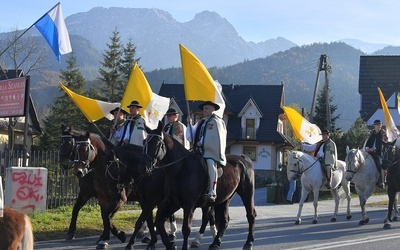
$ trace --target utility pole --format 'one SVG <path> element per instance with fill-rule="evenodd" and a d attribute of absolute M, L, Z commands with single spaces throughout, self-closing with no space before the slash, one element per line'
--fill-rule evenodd
<path fill-rule="evenodd" d="M 317 72 L 317 76 L 315 85 L 313 99 L 310 116 L 310 122 L 313 123 L 314 118 L 315 106 L 316 98 L 317 94 L 320 74 L 321 71 L 325 71 L 325 83 L 326 91 L 326 95 L 327 123 L 327 129 L 331 130 L 331 114 L 329 98 L 329 82 L 328 75 L 331 71 L 331 68 L 327 61 L 327 56 L 328 55 L 324 54 L 320 56 L 318 68 Z"/>

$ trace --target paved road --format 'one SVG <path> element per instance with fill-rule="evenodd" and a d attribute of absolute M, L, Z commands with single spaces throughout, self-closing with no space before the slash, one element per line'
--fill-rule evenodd
<path fill-rule="evenodd" d="M 387 243 L 383 244 L 378 239 L 395 239 L 400 238 L 400 225 L 393 224 L 393 230 L 386 231 L 382 229 L 382 222 L 387 209 L 381 206 L 372 206 L 367 208 L 367 212 L 371 220 L 368 226 L 358 226 L 358 222 L 361 218 L 358 198 L 353 198 L 351 204 L 353 218 L 348 222 L 345 217 L 345 202 L 340 204 L 338 222 L 331 224 L 330 219 L 333 212 L 333 200 L 318 202 L 319 223 L 315 225 L 311 224 L 314 208 L 311 202 L 305 203 L 303 208 L 302 225 L 296 226 L 294 224 L 299 204 L 289 205 L 266 204 L 266 193 L 265 189 L 256 189 L 256 208 L 257 212 L 255 249 L 307 249 L 311 248 L 322 249 L 375 249 L 366 247 L 371 246 L 375 243 L 382 249 L 393 249 L 393 246 Z M 241 249 L 247 237 L 247 223 L 244 209 L 239 198 L 235 197 L 231 203 L 230 212 L 231 220 L 227 231 L 223 239 L 222 249 Z M 60 240 L 41 242 L 36 242 L 35 249 L 95 249 L 95 241 L 98 237 L 89 237 L 75 240 L 71 242 Z M 194 216 L 192 232 L 190 239 L 194 238 L 201 222 L 201 210 L 197 209 Z M 199 249 L 207 249 L 212 240 L 210 233 L 206 232 Z M 110 243 L 109 249 L 123 249 L 127 243 L 120 243 L 113 237 Z M 368 204 L 388 199 L 386 195 L 370 197 Z M 332 238 L 342 239 L 343 242 L 350 242 L 343 245 L 332 245 Z M 361 239 L 371 239 L 366 246 L 363 241 L 354 241 L 355 234 L 360 235 Z M 177 246 L 182 247 L 182 235 L 178 234 Z M 135 249 L 145 249 L 144 245 L 139 242 L 135 244 Z M 163 249 L 162 241 L 158 240 L 157 247 Z"/>

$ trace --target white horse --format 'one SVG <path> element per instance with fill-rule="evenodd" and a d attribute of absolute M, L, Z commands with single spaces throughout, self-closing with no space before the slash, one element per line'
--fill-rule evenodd
<path fill-rule="evenodd" d="M 301 175 L 302 190 L 297 217 L 295 224 L 297 225 L 301 223 L 301 215 L 304 202 L 310 192 L 312 192 L 314 196 L 314 215 L 313 224 L 317 224 L 318 220 L 317 219 L 318 215 L 317 210 L 318 205 L 319 191 L 329 191 L 325 186 L 326 178 L 321 165 L 318 159 L 303 152 L 299 151 L 292 151 L 288 153 L 288 168 L 290 168 L 291 173 L 290 178 L 294 179 L 296 176 Z M 350 206 L 351 197 L 350 196 L 350 183 L 344 178 L 346 167 L 344 161 L 337 161 L 337 170 L 333 171 L 332 177 L 332 186 L 331 191 L 335 204 L 334 214 L 330 221 L 335 223 L 338 212 L 339 202 L 339 191 L 340 186 L 343 187 L 347 201 L 347 220 L 351 219 Z"/>
<path fill-rule="evenodd" d="M 379 173 L 374 160 L 370 154 L 361 149 L 351 149 L 351 151 L 347 145 L 346 150 L 347 155 L 345 160 L 346 164 L 346 179 L 353 182 L 359 199 L 361 210 L 362 219 L 360 220 L 359 225 L 364 225 L 368 223 L 369 219 L 366 212 L 365 207 L 367 201 L 374 191 L 376 186 L 376 183 L 379 177 Z M 398 221 L 397 199 L 397 195 L 394 204 L 394 215 L 393 220 Z M 384 224 L 388 221 L 387 214 L 384 220 Z"/>

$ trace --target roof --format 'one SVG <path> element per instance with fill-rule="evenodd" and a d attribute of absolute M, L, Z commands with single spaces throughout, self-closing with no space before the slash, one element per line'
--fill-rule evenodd
<path fill-rule="evenodd" d="M 281 108 L 280 108 L 283 96 L 283 85 L 244 85 L 222 84 L 222 91 L 226 101 L 226 105 L 225 114 L 229 116 L 229 121 L 227 125 L 228 136 L 228 140 L 239 141 L 243 141 L 242 136 L 241 119 L 238 115 L 251 98 L 261 112 L 263 116 L 260 120 L 260 125 L 257 134 L 257 142 L 264 142 L 288 143 L 287 139 L 279 133 L 277 131 L 277 127 L 279 116 L 282 112 Z M 159 95 L 174 98 L 179 107 L 185 111 L 187 110 L 183 84 L 167 84 L 163 83 L 160 88 Z M 190 110 L 199 112 L 198 106 L 201 102 L 189 102 Z"/>
<path fill-rule="evenodd" d="M 29 124 L 29 131 L 27 131 L 31 134 L 40 135 L 42 132 L 37 114 L 31 95 L 29 95 L 29 117 L 33 124 Z M 23 71 L 21 70 L 16 70 L 18 71 L 12 70 L 5 70 L 3 71 L 0 66 L 0 81 L 14 78 L 19 77 L 23 77 L 24 75 Z M 23 131 L 24 127 L 23 123 L 17 123 L 15 129 Z M 6 126 L 8 127 L 8 121 Z M 5 124 L 2 125 L 5 126 Z"/>
<path fill-rule="evenodd" d="M 361 95 L 361 103 L 360 116 L 364 121 L 368 121 L 369 119 L 380 106 L 380 102 L 377 88 L 379 87 L 386 98 L 388 98 L 400 84 L 400 56 L 360 56 L 359 85 L 359 92 Z"/>

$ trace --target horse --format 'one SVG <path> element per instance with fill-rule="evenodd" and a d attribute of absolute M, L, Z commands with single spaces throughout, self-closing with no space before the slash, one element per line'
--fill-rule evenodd
<path fill-rule="evenodd" d="M 104 175 L 105 171 L 105 154 L 115 147 L 107 139 L 103 138 L 96 134 L 91 134 L 87 132 L 72 131 L 72 128 L 69 132 L 72 137 L 68 140 L 73 140 L 73 146 L 72 151 L 73 161 L 72 166 L 74 169 L 74 173 L 79 179 L 80 185 L 86 188 L 80 191 L 77 201 L 74 206 L 69 233 L 76 231 L 76 218 L 81 207 L 92 197 L 96 197 L 99 202 L 103 224 L 103 231 L 97 242 L 96 249 L 103 249 L 107 248 L 110 237 L 110 230 L 121 242 L 125 242 L 126 238 L 125 232 L 118 230 L 111 222 L 113 216 L 126 201 L 128 197 L 115 197 L 104 184 L 106 179 Z M 70 143 L 61 144 L 63 155 L 69 155 L 65 147 L 69 147 Z"/>
<path fill-rule="evenodd" d="M 145 219 L 147 219 L 148 226 L 154 228 L 153 221 L 153 210 L 164 198 L 164 192 L 161 192 L 164 188 L 165 175 L 164 171 L 160 168 L 154 170 L 152 175 L 146 176 L 139 174 L 138 164 L 139 160 L 137 155 L 142 153 L 142 147 L 129 144 L 111 150 L 107 157 L 107 165 L 106 176 L 111 189 L 117 195 L 120 191 L 117 187 L 128 186 L 133 186 L 133 190 L 137 195 L 139 203 L 142 209 L 142 212 L 136 222 L 134 231 L 129 242 L 125 248 L 126 250 L 133 249 L 134 241 L 137 234 Z M 194 249 L 200 246 L 200 241 L 203 235 L 208 222 L 210 220 L 210 228 L 213 235 L 215 236 L 216 232 L 214 219 L 209 208 L 203 208 L 202 223 L 197 238 L 191 245 Z M 151 239 L 148 245 L 148 249 L 154 249 L 157 238 L 155 234 L 151 234 Z M 174 236 L 170 234 L 169 238 L 172 240 Z"/>
<path fill-rule="evenodd" d="M 397 193 L 400 192 L 400 148 L 395 146 L 396 141 L 392 142 L 384 143 L 383 150 L 382 169 L 386 170 L 387 172 L 386 182 L 387 186 L 387 192 L 389 200 L 388 205 L 388 210 L 383 229 L 391 229 L 391 222 L 393 221 L 392 217 L 392 212 L 394 208 L 397 210 L 397 204 L 395 203 L 397 199 Z"/>
<path fill-rule="evenodd" d="M 193 214 L 196 207 L 201 207 L 214 206 L 215 216 L 218 232 L 208 249 L 218 249 L 221 244 L 222 238 L 228 225 L 229 219 L 229 203 L 236 192 L 241 198 L 246 209 L 246 216 L 249 224 L 247 240 L 242 249 L 252 249 L 254 238 L 254 226 L 256 214 L 254 203 L 254 170 L 252 166 L 252 162 L 247 156 L 241 155 L 227 155 L 227 164 L 222 168 L 223 174 L 218 178 L 217 193 L 217 198 L 215 202 L 211 203 L 204 200 L 203 196 L 206 190 L 208 181 L 208 175 L 202 162 L 202 158 L 198 153 L 188 150 L 176 140 L 166 135 L 163 131 L 163 123 L 159 122 L 158 127 L 154 130 L 146 128 L 148 134 L 144 142 L 143 153 L 140 161 L 139 168 L 140 173 L 145 174 L 150 174 L 157 165 L 165 171 L 166 178 L 164 187 L 165 197 L 161 204 L 158 207 L 156 218 L 156 225 L 166 249 L 176 249 L 175 242 L 170 242 L 164 226 L 166 219 L 180 208 L 183 208 L 184 215 L 182 228 L 183 238 L 183 244 L 182 249 L 188 249 L 188 238 L 190 234 Z"/>
<path fill-rule="evenodd" d="M 3 211 L 3 217 L 0 217 L 0 233 L 1 237 L 0 244 L 0 249 L 13 249 L 34 250 L 34 239 L 33 235 L 32 226 L 29 217 L 25 214 L 17 211 L 11 208 L 6 206 Z"/>
<path fill-rule="evenodd" d="M 351 181 L 354 183 L 355 189 L 359 198 L 362 219 L 360 220 L 359 225 L 366 225 L 369 221 L 365 208 L 366 201 L 371 196 L 375 189 L 376 183 L 379 177 L 379 173 L 376 166 L 375 162 L 371 155 L 363 150 L 357 149 L 351 149 L 351 151 L 347 145 L 346 150 L 347 155 L 345 159 L 346 165 L 346 180 L 350 182 Z"/>
<path fill-rule="evenodd" d="M 291 173 L 290 178 L 293 179 L 301 175 L 301 182 L 303 187 L 302 189 L 297 218 L 295 222 L 296 225 L 301 224 L 301 215 L 304 202 L 310 192 L 313 192 L 314 198 L 314 218 L 312 222 L 314 224 L 318 224 L 318 216 L 317 212 L 319 193 L 320 190 L 325 191 L 329 191 L 324 185 L 325 178 L 320 161 L 316 158 L 306 153 L 299 151 L 288 151 L 288 167 Z M 346 180 L 345 175 L 346 167 L 345 162 L 338 160 L 337 163 L 337 170 L 333 171 L 332 176 L 332 187 L 330 190 L 334 199 L 335 203 L 334 213 L 331 222 L 336 222 L 336 218 L 338 213 L 339 199 L 339 188 L 343 187 L 347 201 L 347 220 L 351 220 L 350 205 L 351 198 L 350 195 L 350 182 Z"/>

